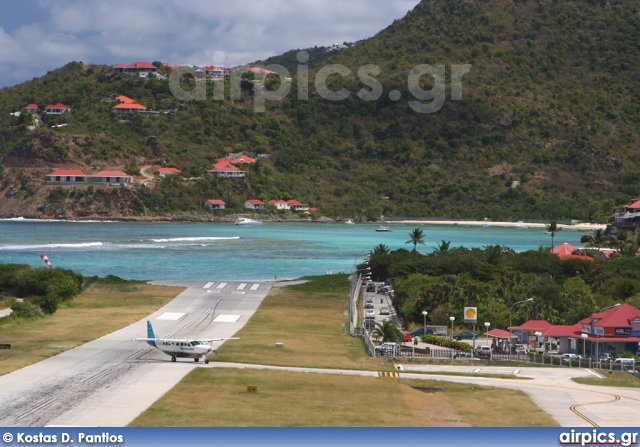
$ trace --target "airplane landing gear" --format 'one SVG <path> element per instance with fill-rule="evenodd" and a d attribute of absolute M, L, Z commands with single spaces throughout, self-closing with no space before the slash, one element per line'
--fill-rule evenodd
<path fill-rule="evenodd" d="M 198 362 L 199 360 L 199 359 L 197 356 L 195 359 L 194 357 L 194 362 Z"/>
<path fill-rule="evenodd" d="M 176 362 L 176 356 L 172 356 L 171 359 L 172 362 Z"/>
<path fill-rule="evenodd" d="M 209 364 L 209 359 L 207 358 L 206 357 L 204 363 L 207 364 Z"/>

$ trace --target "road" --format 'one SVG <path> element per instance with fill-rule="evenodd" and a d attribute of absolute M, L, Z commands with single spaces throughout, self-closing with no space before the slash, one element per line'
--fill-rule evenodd
<path fill-rule="evenodd" d="M 0 378 L 0 426 L 34 426 L 57 425 L 88 426 L 125 426 L 178 382 L 198 364 L 191 359 L 179 359 L 177 363 L 171 363 L 170 357 L 142 342 L 132 341 L 137 337 L 146 337 L 146 319 L 108 335 Z M 157 336 L 170 336 L 174 338 L 231 338 L 254 313 L 273 285 L 271 282 L 245 281 L 212 282 L 198 281 L 154 281 L 152 284 L 184 286 L 190 287 L 157 312 L 149 316 Z M 222 342 L 214 342 L 212 347 L 217 348 Z"/>

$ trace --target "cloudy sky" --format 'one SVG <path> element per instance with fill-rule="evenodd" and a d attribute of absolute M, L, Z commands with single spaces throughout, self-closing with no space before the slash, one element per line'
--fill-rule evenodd
<path fill-rule="evenodd" d="M 261 59 L 293 49 L 355 41 L 372 36 L 396 19 L 404 16 L 419 0 L 152 0 L 1 0 L 0 5 L 0 87 L 11 86 L 42 75 L 71 61 L 101 64 L 129 63 L 135 61 L 164 61 L 176 64 L 217 65 L 233 66 Z"/>

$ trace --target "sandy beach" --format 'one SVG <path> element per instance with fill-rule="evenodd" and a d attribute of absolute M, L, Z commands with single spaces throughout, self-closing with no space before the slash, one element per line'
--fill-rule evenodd
<path fill-rule="evenodd" d="M 426 220 L 405 220 L 393 221 L 393 223 L 422 224 L 445 225 L 462 225 L 485 226 L 506 227 L 539 228 L 545 228 L 545 223 L 520 221 L 516 222 L 483 221 L 463 220 Z M 598 229 L 606 229 L 606 224 L 584 223 L 578 223 L 576 224 L 558 224 L 559 228 L 576 230 L 581 231 L 592 231 Z"/>

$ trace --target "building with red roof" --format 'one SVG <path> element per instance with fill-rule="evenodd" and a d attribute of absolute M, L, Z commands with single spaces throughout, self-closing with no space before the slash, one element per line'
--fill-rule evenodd
<path fill-rule="evenodd" d="M 147 111 L 146 107 L 140 104 L 132 103 L 120 103 L 113 107 L 113 112 L 117 114 L 127 114 Z"/>
<path fill-rule="evenodd" d="M 253 158 L 246 155 L 241 155 L 229 161 L 230 163 L 235 164 L 252 164 L 256 162 L 257 161 Z"/>
<path fill-rule="evenodd" d="M 256 199 L 250 199 L 245 202 L 244 206 L 246 209 L 257 210 L 263 209 L 265 207 L 265 203 L 263 201 Z"/>
<path fill-rule="evenodd" d="M 582 254 L 582 252 L 572 245 L 568 243 L 563 243 L 553 248 L 552 253 L 553 253 L 559 256 L 561 260 L 574 259 L 579 259 L 589 261 L 594 261 L 594 259 L 588 256 Z"/>
<path fill-rule="evenodd" d="M 140 77 L 148 77 L 149 73 L 153 74 L 157 74 L 158 68 L 151 63 L 147 62 L 133 62 L 129 64 L 118 64 L 113 66 L 113 71 L 118 72 L 132 74 L 136 74 Z"/>
<path fill-rule="evenodd" d="M 116 105 L 117 104 L 132 104 L 136 102 L 132 99 L 123 95 L 120 95 L 115 98 Z"/>
<path fill-rule="evenodd" d="M 179 173 L 183 172 L 178 169 L 174 167 L 161 167 L 154 171 L 154 175 L 163 177 L 166 175 L 170 175 Z"/>
<path fill-rule="evenodd" d="M 289 206 L 286 201 L 282 200 L 273 200 L 273 199 L 269 201 L 269 204 L 277 208 L 275 209 L 282 210 L 288 210 L 289 208 Z"/>
<path fill-rule="evenodd" d="M 71 112 L 71 108 L 61 103 L 58 103 L 54 104 L 50 104 L 46 106 L 45 113 L 51 115 L 60 115 L 62 114 Z"/>
<path fill-rule="evenodd" d="M 45 176 L 48 184 L 75 184 L 79 183 L 86 184 L 92 184 L 101 183 L 113 185 L 119 185 L 133 182 L 133 178 L 128 174 L 121 171 L 114 171 L 104 170 L 92 175 L 89 175 L 79 170 L 57 170 Z"/>
<path fill-rule="evenodd" d="M 640 198 L 636 198 L 622 207 L 614 209 L 614 213 L 610 217 L 607 226 L 609 233 L 613 235 L 617 234 L 618 229 L 623 229 L 634 234 L 638 234 L 640 231 Z"/>
<path fill-rule="evenodd" d="M 619 354 L 625 352 L 640 353 L 640 310 L 626 303 L 612 306 L 581 320 L 573 325 L 552 325 L 543 320 L 531 320 L 520 326 L 511 327 L 513 334 L 518 336 L 519 343 L 528 343 L 533 347 L 542 347 L 546 350 L 557 350 L 561 353 L 571 353 L 580 354 L 584 353 L 588 356 L 596 358 L 602 353 Z"/>
<path fill-rule="evenodd" d="M 205 204 L 205 206 L 211 210 L 220 210 L 225 209 L 226 204 L 227 203 L 222 200 L 216 199 L 209 199 Z"/>
<path fill-rule="evenodd" d="M 309 206 L 308 204 L 304 204 L 296 200 L 291 199 L 293 200 L 289 200 L 286 202 L 289 207 L 290 210 L 295 211 L 307 211 L 309 210 Z"/>
<path fill-rule="evenodd" d="M 228 162 L 222 161 L 224 162 L 218 161 L 214 166 L 213 164 L 212 169 L 206 171 L 216 175 L 220 178 L 245 178 L 245 172 L 240 170 Z"/>
<path fill-rule="evenodd" d="M 39 110 L 39 108 L 37 104 L 30 104 L 24 108 L 28 113 L 37 114 Z"/>

